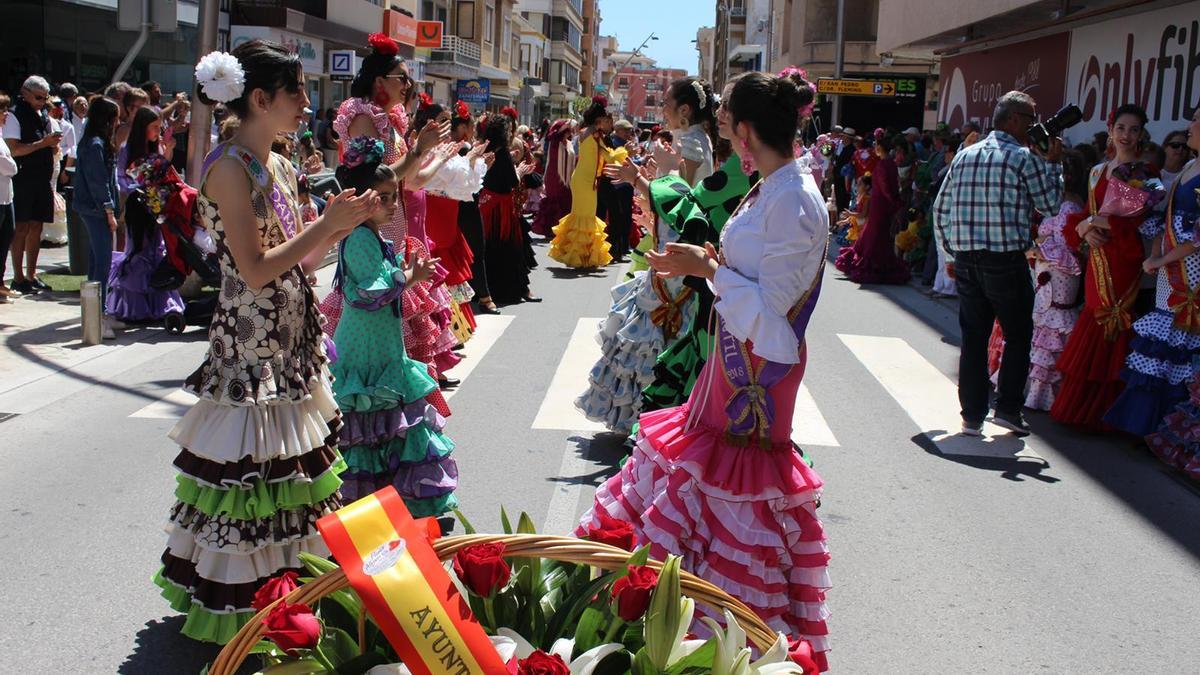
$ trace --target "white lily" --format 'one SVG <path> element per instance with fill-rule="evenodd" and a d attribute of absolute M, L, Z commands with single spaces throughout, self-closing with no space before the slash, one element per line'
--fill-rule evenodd
<path fill-rule="evenodd" d="M 608 643 L 592 648 L 575 659 L 571 658 L 575 648 L 575 639 L 559 638 L 553 645 L 549 653 L 560 657 L 569 667 L 572 675 L 591 675 L 604 658 L 625 648 L 621 643 Z M 537 650 L 523 637 L 509 628 L 503 627 L 498 629 L 498 635 L 492 639 L 505 663 L 514 655 L 520 659 L 527 658 Z M 501 651 L 502 646 L 507 651 Z"/>
<path fill-rule="evenodd" d="M 788 641 L 781 633 L 770 649 L 758 660 L 751 662 L 751 651 L 746 642 L 746 634 L 732 614 L 725 609 L 726 628 L 724 629 L 714 620 L 705 616 L 701 619 L 713 633 L 717 642 L 717 651 L 712 670 L 713 675 L 803 675 L 803 670 L 797 665 L 788 661 Z"/>

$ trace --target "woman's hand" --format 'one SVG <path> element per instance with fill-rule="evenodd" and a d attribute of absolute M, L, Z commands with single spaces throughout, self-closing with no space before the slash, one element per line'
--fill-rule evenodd
<path fill-rule="evenodd" d="M 110 231 L 111 232 L 115 233 L 118 228 L 118 223 L 114 213 L 112 210 L 106 212 L 107 220 Z"/>
<path fill-rule="evenodd" d="M 431 123 L 426 124 L 417 137 L 416 146 L 416 153 L 423 154 L 438 145 L 450 139 L 450 122 L 447 121 L 439 124 Z"/>
<path fill-rule="evenodd" d="M 379 199 L 377 193 L 373 190 L 367 190 L 361 195 L 356 195 L 355 188 L 348 188 L 330 199 L 327 204 L 320 222 L 327 228 L 331 236 L 339 235 L 352 229 L 366 220 L 370 213 L 374 211 L 379 205 Z"/>
<path fill-rule="evenodd" d="M 657 162 L 653 157 L 649 157 L 639 168 L 641 176 L 647 180 L 648 182 L 654 180 L 657 176 Z"/>
<path fill-rule="evenodd" d="M 466 158 L 472 163 L 484 156 L 486 153 L 487 144 L 484 142 L 479 142 L 470 147 Z"/>
<path fill-rule="evenodd" d="M 533 172 L 536 166 L 533 162 L 526 162 L 517 167 L 516 172 L 519 179 L 522 179 L 529 174 Z"/>
<path fill-rule="evenodd" d="M 1151 257 L 1144 260 L 1142 267 L 1143 271 L 1147 274 L 1154 274 L 1163 266 L 1161 258 L 1155 257 Z"/>
<path fill-rule="evenodd" d="M 625 183 L 634 184 L 638 181 L 639 169 L 631 160 L 627 159 L 621 165 L 611 164 L 605 165 L 603 171 L 603 175 L 618 183 Z"/>
<path fill-rule="evenodd" d="M 436 258 L 422 258 L 417 250 L 413 250 L 404 265 L 404 269 L 409 283 L 416 283 L 430 280 L 436 272 L 436 266 L 440 259 Z"/>
<path fill-rule="evenodd" d="M 486 166 L 490 168 L 493 164 L 495 160 L 495 153 L 488 152 L 482 155 L 482 157 Z"/>
<path fill-rule="evenodd" d="M 648 251 L 645 255 L 650 266 L 658 276 L 666 278 L 692 276 L 712 279 L 719 265 L 716 251 L 710 242 L 703 248 L 691 244 L 667 243 L 663 253 Z"/>

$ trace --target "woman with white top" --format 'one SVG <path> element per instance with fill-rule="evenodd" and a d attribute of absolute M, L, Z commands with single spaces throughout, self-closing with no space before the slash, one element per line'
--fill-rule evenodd
<path fill-rule="evenodd" d="M 13 203 L 12 177 L 17 174 L 18 167 L 4 139 L 0 137 L 0 304 L 9 302 L 10 298 L 20 297 L 22 294 L 6 286 L 4 282 L 5 270 L 9 252 L 15 233 L 15 214 Z M 7 121 L 11 100 L 7 95 L 0 94 L 0 128 Z"/>
<path fill-rule="evenodd" d="M 792 145 L 798 122 L 815 93 L 797 72 L 783 78 L 752 72 L 737 79 L 726 104 L 737 153 L 753 160 L 762 177 L 721 231 L 722 252 L 676 242 L 648 256 L 657 276 L 673 278 L 692 276 L 706 278 L 716 296 L 717 344 L 687 404 L 643 414 L 633 455 L 619 473 L 598 490 L 593 508 L 584 516 L 578 534 L 584 534 L 604 516 L 631 522 L 641 545 L 649 545 L 651 556 L 681 555 L 682 566 L 744 601 L 774 629 L 809 640 L 822 671 L 827 648 L 824 597 L 828 585 L 826 537 L 815 511 L 823 481 L 802 459 L 790 443 L 791 421 L 806 362 L 805 330 L 819 294 L 828 240 L 828 216 L 821 192 L 810 172 L 796 162 Z"/>

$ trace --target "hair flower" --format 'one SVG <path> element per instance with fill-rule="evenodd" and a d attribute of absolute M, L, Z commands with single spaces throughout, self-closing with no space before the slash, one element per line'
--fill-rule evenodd
<path fill-rule="evenodd" d="M 469 107 L 466 102 L 459 100 L 454 107 L 456 117 L 462 119 L 470 119 L 471 116 Z"/>
<path fill-rule="evenodd" d="M 389 56 L 396 56 L 399 52 L 399 44 L 383 33 L 373 33 L 368 38 L 368 44 L 375 52 Z"/>
<path fill-rule="evenodd" d="M 597 95 L 592 97 L 592 102 L 599 105 L 603 107 L 607 107 L 608 103 L 607 98 L 601 95 Z"/>
<path fill-rule="evenodd" d="M 514 122 L 518 117 L 518 113 L 516 109 L 510 106 L 507 106 L 501 109 L 501 114 L 511 118 Z"/>
<path fill-rule="evenodd" d="M 214 101 L 227 103 L 240 97 L 243 93 L 245 85 L 245 74 L 241 64 L 236 57 L 226 52 L 214 51 L 204 56 L 198 63 L 195 69 L 195 76 L 205 96 Z"/>
<path fill-rule="evenodd" d="M 425 92 L 418 93 L 419 104 L 419 108 L 422 109 L 428 108 L 429 106 L 433 105 L 433 98 L 429 94 Z"/>
<path fill-rule="evenodd" d="M 343 153 L 342 166 L 349 168 L 354 168 L 366 163 L 378 163 L 382 161 L 384 153 L 384 144 L 382 140 L 364 135 L 352 138 L 346 143 Z"/>
<path fill-rule="evenodd" d="M 698 105 L 700 109 L 706 109 L 708 101 L 704 91 L 703 84 L 698 80 L 693 79 L 691 82 L 691 86 L 696 94 L 698 99 Z"/>

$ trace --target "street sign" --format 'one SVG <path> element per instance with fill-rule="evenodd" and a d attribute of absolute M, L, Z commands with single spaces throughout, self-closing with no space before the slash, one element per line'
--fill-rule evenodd
<path fill-rule="evenodd" d="M 818 82 L 817 94 L 822 94 L 856 96 L 868 96 L 893 97 L 896 93 L 896 84 L 891 81 L 853 80 L 844 79 L 820 78 Z"/>
<path fill-rule="evenodd" d="M 423 47 L 437 49 L 442 49 L 443 27 L 443 23 L 439 21 L 419 21 L 417 24 L 416 47 Z"/>
<path fill-rule="evenodd" d="M 332 80 L 337 81 L 349 81 L 354 79 L 355 73 L 355 60 L 356 54 L 354 50 L 329 50 L 329 73 Z"/>

